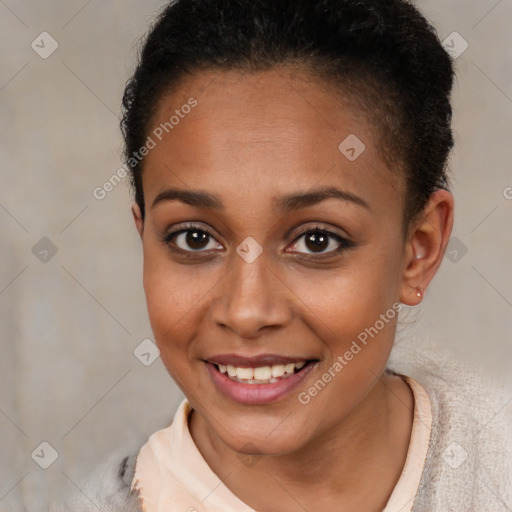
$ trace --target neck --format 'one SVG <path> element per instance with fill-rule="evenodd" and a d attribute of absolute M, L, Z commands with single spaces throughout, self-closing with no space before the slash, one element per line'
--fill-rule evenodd
<path fill-rule="evenodd" d="M 308 510 L 319 509 L 319 500 L 329 509 L 333 509 L 332 504 L 339 510 L 360 505 L 359 510 L 370 510 L 368 494 L 371 490 L 375 510 L 382 510 L 399 477 L 405 462 L 412 426 L 414 402 L 410 388 L 401 378 L 384 372 L 367 395 L 347 417 L 312 439 L 299 450 L 279 456 L 262 456 L 253 464 L 244 464 L 237 453 L 223 443 L 197 413 L 193 412 L 189 418 L 191 435 L 207 463 L 232 492 L 251 507 L 258 510 L 292 511 L 297 508 L 297 501 Z"/>

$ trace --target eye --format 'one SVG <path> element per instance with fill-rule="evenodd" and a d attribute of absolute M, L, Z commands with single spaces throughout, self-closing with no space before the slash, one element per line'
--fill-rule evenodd
<path fill-rule="evenodd" d="M 207 228 L 192 224 L 186 224 L 180 229 L 166 234 L 162 239 L 163 243 L 170 246 L 172 250 L 174 245 L 181 252 L 204 252 L 221 247 L 220 244 L 216 243 L 212 234 Z"/>
<path fill-rule="evenodd" d="M 317 226 L 302 231 L 296 238 L 292 246 L 292 252 L 302 252 L 310 257 L 316 258 L 310 255 L 318 255 L 317 259 L 334 254 L 338 254 L 354 246 L 354 243 L 339 235 L 327 229 Z M 174 252 L 180 253 L 188 256 L 193 253 L 208 252 L 211 250 L 222 249 L 222 245 L 217 242 L 212 234 L 207 228 L 194 224 L 187 223 L 178 229 L 166 234 L 162 238 L 162 242 L 167 245 Z"/>
<path fill-rule="evenodd" d="M 299 252 L 303 252 L 302 249 L 310 250 L 312 252 L 305 252 L 305 254 L 314 255 L 314 254 L 327 255 L 334 253 L 340 253 L 353 246 L 353 243 L 339 235 L 331 231 L 324 229 L 319 226 L 314 227 L 300 233 L 292 247 Z M 330 248 L 331 250 L 325 250 Z"/>

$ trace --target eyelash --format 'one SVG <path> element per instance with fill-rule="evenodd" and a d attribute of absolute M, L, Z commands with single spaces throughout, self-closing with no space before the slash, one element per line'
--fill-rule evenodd
<path fill-rule="evenodd" d="M 331 231 L 320 226 L 313 226 L 300 231 L 294 239 L 293 244 L 297 243 L 299 239 L 305 235 L 314 233 L 327 236 L 334 239 L 340 244 L 338 248 L 324 253 L 320 253 L 316 256 L 312 253 L 300 253 L 306 258 L 319 260 L 335 254 L 340 254 L 354 247 L 355 243 Z M 203 250 L 189 251 L 179 248 L 173 248 L 171 245 L 173 238 L 183 233 L 190 231 L 195 231 L 207 234 L 211 238 L 215 240 L 215 237 L 208 228 L 193 224 L 187 222 L 183 227 L 162 236 L 161 241 L 173 251 L 182 254 L 186 257 L 195 257 L 191 254 L 203 253 L 209 252 Z"/>

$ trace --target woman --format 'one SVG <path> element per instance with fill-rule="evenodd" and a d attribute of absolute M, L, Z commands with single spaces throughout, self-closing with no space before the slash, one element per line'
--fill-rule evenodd
<path fill-rule="evenodd" d="M 144 285 L 150 322 L 164 364 L 186 397 L 170 425 L 152 435 L 146 444 L 120 459 L 85 493 L 91 510 L 286 512 L 302 510 L 413 511 L 510 510 L 510 427 L 503 417 L 485 423 L 478 402 L 479 382 L 424 359 L 411 376 L 392 370 L 389 364 L 400 309 L 418 305 L 442 261 L 453 225 L 454 200 L 448 186 L 447 159 L 452 146 L 450 94 L 454 77 L 452 62 L 426 19 L 407 0 L 340 0 L 176 0 L 165 8 L 147 36 L 137 69 L 125 89 L 122 127 L 135 199 L 132 211 L 144 252 Z"/>

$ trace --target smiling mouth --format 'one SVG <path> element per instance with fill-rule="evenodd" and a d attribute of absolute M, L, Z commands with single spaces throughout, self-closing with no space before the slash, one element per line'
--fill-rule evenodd
<path fill-rule="evenodd" d="M 273 384 L 291 377 L 294 375 L 303 371 L 311 365 L 317 362 L 317 360 L 308 360 L 285 364 L 278 364 L 270 366 L 250 367 L 242 367 L 212 363 L 216 370 L 230 379 L 235 382 L 246 384 Z"/>

